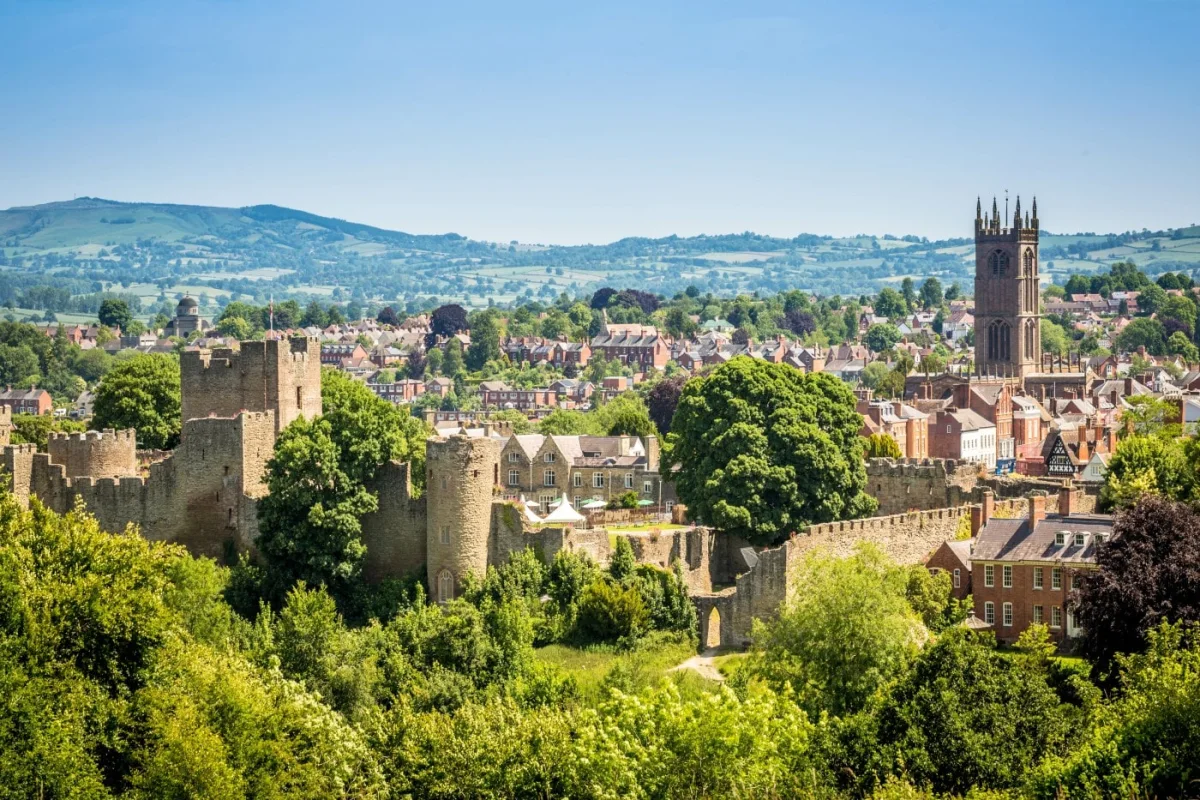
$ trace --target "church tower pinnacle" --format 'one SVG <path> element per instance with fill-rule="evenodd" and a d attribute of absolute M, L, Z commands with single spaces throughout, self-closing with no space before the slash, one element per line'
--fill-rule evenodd
<path fill-rule="evenodd" d="M 1040 370 L 1040 280 L 1038 258 L 1039 234 L 1035 198 L 1031 215 L 1022 216 L 1020 200 L 1018 195 L 1010 227 L 1000 222 L 997 200 L 994 196 L 992 214 L 985 225 L 980 220 L 980 203 L 977 198 L 975 297 L 975 361 L 977 374 L 1010 376 L 1019 380 Z"/>

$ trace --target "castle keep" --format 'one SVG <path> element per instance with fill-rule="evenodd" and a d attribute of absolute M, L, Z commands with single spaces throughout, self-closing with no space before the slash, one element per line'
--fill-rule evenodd
<path fill-rule="evenodd" d="M 34 495 L 51 509 L 65 513 L 81 500 L 105 530 L 117 532 L 134 523 L 146 538 L 181 543 L 198 555 L 221 557 L 230 549 L 250 549 L 257 535 L 257 501 L 266 491 L 263 478 L 282 421 L 320 412 L 319 344 L 314 338 L 288 341 L 244 342 L 241 350 L 186 352 L 181 359 L 182 427 L 179 447 L 164 460 L 151 464 L 146 474 L 139 470 L 134 430 L 51 435 L 46 453 L 37 453 L 33 445 L 5 445 L 0 461 L 15 496 L 25 502 Z"/>

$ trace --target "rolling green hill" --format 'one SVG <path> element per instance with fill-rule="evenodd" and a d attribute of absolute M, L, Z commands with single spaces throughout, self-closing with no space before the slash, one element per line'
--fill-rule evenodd
<path fill-rule="evenodd" d="M 838 238 L 807 234 L 782 239 L 749 233 L 698 237 L 628 238 L 607 245 L 541 246 L 474 241 L 457 234 L 421 235 L 392 231 L 272 205 L 237 208 L 122 202 L 87 198 L 0 211 L 0 302 L 11 308 L 87 314 L 105 291 L 137 298 L 144 314 L 170 306 L 182 292 L 197 295 L 210 314 L 222 300 L 236 296 L 261 301 L 270 296 L 406 304 L 414 308 L 435 300 L 454 300 L 474 307 L 532 297 L 555 298 L 563 291 L 581 296 L 606 283 L 671 294 L 690 285 L 719 294 L 799 288 L 826 294 L 860 294 L 911 277 L 939 276 L 945 286 L 956 281 L 969 290 L 973 247 L 969 239 L 930 242 L 915 236 Z M 1133 260 L 1150 273 L 1200 269 L 1200 227 L 1115 234 L 1042 235 L 1042 259 L 1051 276 L 1100 270 L 1116 260 Z"/>

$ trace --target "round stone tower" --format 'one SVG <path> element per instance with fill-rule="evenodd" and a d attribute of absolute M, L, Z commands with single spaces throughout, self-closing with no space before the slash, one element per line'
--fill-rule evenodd
<path fill-rule="evenodd" d="M 439 602 L 455 598 L 461 581 L 469 571 L 482 577 L 488 565 L 493 490 L 498 480 L 501 447 L 499 442 L 490 438 L 469 438 L 463 434 L 428 440 L 426 453 L 427 555 L 427 579 L 430 598 Z"/>

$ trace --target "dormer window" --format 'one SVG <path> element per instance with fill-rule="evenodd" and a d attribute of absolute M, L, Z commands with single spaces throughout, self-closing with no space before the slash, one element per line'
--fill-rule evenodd
<path fill-rule="evenodd" d="M 1083 546 L 1085 543 L 1085 534 L 1081 533 L 1076 533 L 1074 537 L 1074 542 L 1075 546 Z"/>
<path fill-rule="evenodd" d="M 1067 533 L 1064 531 L 1058 531 L 1055 535 L 1055 546 L 1063 546 L 1065 543 Z"/>
<path fill-rule="evenodd" d="M 1101 544 L 1106 542 L 1108 537 L 1106 533 L 1099 533 L 1095 535 L 1095 540 L 1097 544 Z"/>

